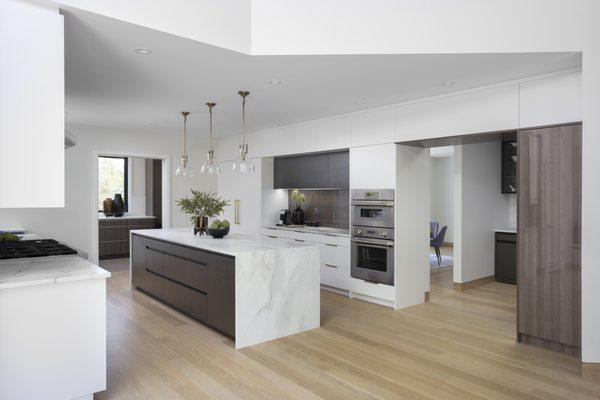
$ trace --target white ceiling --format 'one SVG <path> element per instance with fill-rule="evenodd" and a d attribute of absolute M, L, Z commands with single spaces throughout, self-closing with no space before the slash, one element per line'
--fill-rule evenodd
<path fill-rule="evenodd" d="M 273 56 L 249 56 L 88 13 L 70 10 L 65 12 L 66 56 L 66 122 L 115 128 L 144 130 L 174 134 L 180 131 L 182 124 L 179 112 L 185 109 L 192 112 L 189 118 L 190 134 L 208 136 L 207 100 L 218 103 L 214 111 L 216 136 L 225 136 L 240 133 L 240 98 L 236 93 L 242 89 L 251 91 L 247 106 L 249 131 L 283 125 L 371 108 L 581 66 L 580 53 L 419 55 Z M 150 48 L 153 54 L 141 55 L 135 52 L 135 48 Z M 268 84 L 272 80 L 282 80 L 280 85 Z M 441 85 L 447 81 L 457 82 L 454 86 Z"/>

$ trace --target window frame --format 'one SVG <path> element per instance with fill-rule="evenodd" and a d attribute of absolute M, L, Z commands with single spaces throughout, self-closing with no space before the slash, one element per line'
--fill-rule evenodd
<path fill-rule="evenodd" d="M 125 156 L 116 156 L 98 155 L 98 162 L 102 158 L 120 159 L 124 159 L 124 188 L 123 199 L 125 208 L 125 212 L 128 212 L 128 207 L 129 189 L 128 185 L 129 181 L 129 157 Z M 100 182 L 100 177 L 98 173 L 98 182 Z M 101 209 L 97 212 L 101 213 L 104 211 Z"/>

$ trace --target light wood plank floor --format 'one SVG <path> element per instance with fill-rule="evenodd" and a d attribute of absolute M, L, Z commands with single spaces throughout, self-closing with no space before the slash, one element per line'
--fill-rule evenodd
<path fill-rule="evenodd" d="M 96 399 L 363 399 L 519 399 L 540 400 L 600 398 L 600 383 L 579 377 L 579 363 L 574 357 L 515 343 L 515 286 L 496 283 L 462 292 L 432 286 L 431 302 L 398 311 L 322 291 L 322 328 L 305 333 L 236 351 L 230 340 L 138 292 L 129 290 L 129 272 L 113 264 L 113 275 L 108 285 L 108 390 L 97 395 Z"/>

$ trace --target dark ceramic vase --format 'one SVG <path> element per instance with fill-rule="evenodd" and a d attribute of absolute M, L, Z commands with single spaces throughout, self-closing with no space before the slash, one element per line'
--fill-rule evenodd
<path fill-rule="evenodd" d="M 304 212 L 299 205 L 293 212 L 292 216 L 292 220 L 294 225 L 303 225 L 304 223 Z"/>
<path fill-rule="evenodd" d="M 208 225 L 208 217 L 197 217 L 194 229 L 194 235 L 198 234 L 198 232 L 201 236 L 202 234 L 206 233 Z"/>
<path fill-rule="evenodd" d="M 113 199 L 109 198 L 106 198 L 103 202 L 103 212 L 106 217 L 112 216 L 113 214 Z"/>
<path fill-rule="evenodd" d="M 115 194 L 113 201 L 113 212 L 115 217 L 121 217 L 124 215 L 125 209 L 125 205 L 121 194 Z"/>

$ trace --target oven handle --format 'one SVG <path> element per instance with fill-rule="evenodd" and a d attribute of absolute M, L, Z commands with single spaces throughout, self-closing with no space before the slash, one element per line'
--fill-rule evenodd
<path fill-rule="evenodd" d="M 374 247 L 383 248 L 387 248 L 394 247 L 394 245 L 393 241 L 378 242 L 372 241 L 361 240 L 351 239 L 353 243 L 370 245 L 370 246 Z"/>
<path fill-rule="evenodd" d="M 393 207 L 395 202 L 391 201 L 356 201 L 356 200 L 351 203 L 351 205 L 356 206 L 377 206 L 382 207 L 380 206 L 389 207 Z"/>

